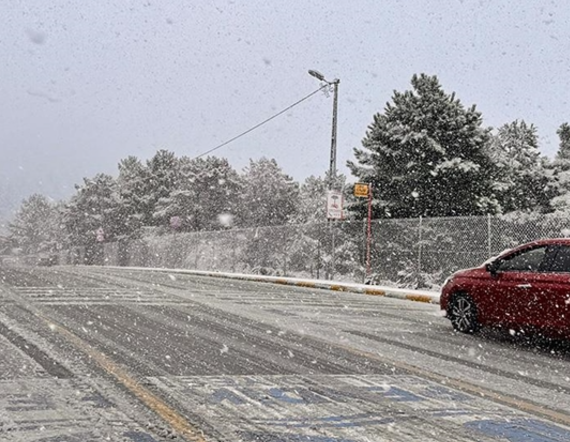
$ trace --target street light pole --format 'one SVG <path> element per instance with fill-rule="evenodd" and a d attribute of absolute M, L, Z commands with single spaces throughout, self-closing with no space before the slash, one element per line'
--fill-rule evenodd
<path fill-rule="evenodd" d="M 329 177 L 328 188 L 330 192 L 335 187 L 336 175 L 337 134 L 337 121 L 338 99 L 338 86 L 341 80 L 335 79 L 329 82 L 321 72 L 313 70 L 309 70 L 308 73 L 322 82 L 326 83 L 333 88 L 333 110 L 332 123 L 331 146 L 330 154 Z M 331 232 L 331 262 L 330 279 L 334 278 L 336 264 L 335 249 L 335 232 L 332 220 L 329 220 L 329 225 Z"/>
<path fill-rule="evenodd" d="M 333 89 L 333 105 L 332 128 L 331 142 L 330 163 L 330 168 L 329 172 L 330 176 L 330 180 L 329 189 L 333 189 L 335 184 L 336 176 L 336 164 L 337 142 L 337 121 L 338 99 L 338 88 L 340 80 L 336 79 L 332 81 Z"/>
<path fill-rule="evenodd" d="M 319 80 L 333 87 L 333 108 L 332 125 L 331 144 L 328 188 L 331 190 L 333 189 L 336 177 L 336 164 L 337 142 L 337 123 L 338 101 L 338 87 L 341 80 L 335 79 L 329 82 L 320 72 L 313 70 L 309 70 L 308 73 Z"/>

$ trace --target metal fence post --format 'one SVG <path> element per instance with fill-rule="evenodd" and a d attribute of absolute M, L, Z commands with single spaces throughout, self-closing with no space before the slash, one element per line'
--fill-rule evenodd
<path fill-rule="evenodd" d="M 319 280 L 320 279 L 320 275 L 321 255 L 321 228 L 320 225 L 318 230 L 317 237 L 317 256 L 316 275 L 316 279 Z"/>
<path fill-rule="evenodd" d="M 330 220 L 331 234 L 331 261 L 330 278 L 328 279 L 334 279 L 334 276 L 336 268 L 336 252 L 335 248 L 336 246 L 335 241 L 335 237 L 334 220 Z"/>
<path fill-rule="evenodd" d="M 418 246 L 418 277 L 421 272 L 422 249 L 422 217 L 420 214 L 419 218 L 418 235 L 419 239 Z"/>
<path fill-rule="evenodd" d="M 488 244 L 488 258 L 492 257 L 492 239 L 491 220 L 491 215 L 489 212 L 487 216 Z"/>
<path fill-rule="evenodd" d="M 232 238 L 232 254 L 231 271 L 234 272 L 236 271 L 237 254 L 236 250 L 238 246 L 238 242 L 236 239 L 240 237 L 235 236 L 233 237 Z"/>
<path fill-rule="evenodd" d="M 362 249 L 362 261 L 364 270 L 363 275 L 363 282 L 366 283 L 367 279 L 367 274 L 366 270 L 367 262 L 367 221 L 363 219 L 362 229 L 363 227 L 362 238 L 363 238 L 362 243 L 363 244 Z"/>
<path fill-rule="evenodd" d="M 284 258 L 283 265 L 283 276 L 287 276 L 287 269 L 288 253 L 289 237 L 289 233 L 290 235 L 289 229 L 285 229 L 284 235 L 285 239 L 283 247 L 283 260 Z"/>

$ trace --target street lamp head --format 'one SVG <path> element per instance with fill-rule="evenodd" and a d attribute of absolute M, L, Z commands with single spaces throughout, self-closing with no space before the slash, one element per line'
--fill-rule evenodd
<path fill-rule="evenodd" d="M 326 81 L 324 75 L 317 71 L 313 70 L 309 70 L 308 73 L 312 76 L 316 78 L 321 81 Z"/>

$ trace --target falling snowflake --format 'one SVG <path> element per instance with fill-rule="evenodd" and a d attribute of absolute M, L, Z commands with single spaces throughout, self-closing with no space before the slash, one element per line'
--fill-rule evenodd
<path fill-rule="evenodd" d="M 234 216 L 228 213 L 218 214 L 218 221 L 222 226 L 227 227 L 231 227 L 233 224 L 234 220 Z"/>

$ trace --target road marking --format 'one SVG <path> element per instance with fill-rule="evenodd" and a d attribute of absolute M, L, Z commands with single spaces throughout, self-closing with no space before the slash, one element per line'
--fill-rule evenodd
<path fill-rule="evenodd" d="M 179 413 L 154 394 L 140 384 L 135 379 L 103 353 L 97 350 L 79 337 L 60 324 L 38 312 L 33 313 L 45 322 L 53 330 L 58 332 L 93 360 L 107 373 L 113 377 L 166 422 L 181 436 L 188 442 L 206 442 L 202 432 L 188 422 L 186 418 Z"/>
<path fill-rule="evenodd" d="M 388 431 L 396 431 L 400 435 L 406 434 L 406 440 L 422 440 L 427 427 L 437 428 L 438 440 L 507 440 L 517 442 L 533 440 L 566 442 L 570 440 L 570 428 L 528 414 L 479 395 L 467 394 L 411 374 L 395 375 L 337 375 L 321 374 L 297 375 L 198 376 L 147 377 L 149 383 L 177 400 L 185 409 L 194 410 L 216 426 L 217 430 L 229 440 L 293 441 L 318 441 L 323 442 L 384 440 Z M 333 438 L 323 438 L 323 434 L 335 433 Z"/>
<path fill-rule="evenodd" d="M 426 379 L 435 381 L 442 385 L 450 386 L 462 391 L 490 399 L 498 403 L 548 419 L 566 425 L 570 425 L 570 414 L 560 412 L 511 395 L 507 395 L 464 381 L 450 378 L 440 374 L 434 373 L 404 362 L 396 361 L 380 357 L 376 354 L 364 350 L 360 350 L 350 346 L 331 342 L 323 338 L 312 336 L 313 339 L 341 348 L 353 354 L 358 355 L 383 363 L 388 363 L 396 367 Z M 147 400 L 151 401 L 155 400 L 163 404 L 167 411 L 165 420 L 170 423 L 170 419 L 180 419 L 182 423 L 189 427 L 193 437 L 197 431 L 179 414 L 170 408 L 149 391 L 138 385 L 136 381 L 111 361 L 103 354 L 98 352 L 80 338 L 60 326 L 60 331 L 67 336 L 73 342 L 78 342 L 77 346 L 91 356 L 111 374 L 121 382 L 125 384 L 113 368 L 119 369 L 119 374 L 124 373 L 129 384 L 142 390 L 150 399 L 140 399 L 152 409 L 155 410 L 153 406 L 148 404 Z M 99 360 L 90 354 L 92 352 L 100 355 L 100 359 L 111 364 L 112 372 L 107 369 Z M 54 323 L 49 319 L 36 313 L 40 318 L 49 323 Z M 191 438 L 186 440 L 199 441 L 204 439 Z M 136 396 L 141 397 L 134 390 L 133 392 Z M 130 390 L 129 385 L 124 385 Z M 177 429 L 181 434 L 185 433 Z M 163 415 L 156 411 L 162 417 Z"/>
<path fill-rule="evenodd" d="M 542 405 L 537 404 L 512 396 L 508 395 L 457 379 L 450 378 L 421 368 L 404 362 L 388 359 L 367 351 L 354 348 L 344 344 L 335 343 L 334 345 L 356 355 L 365 357 L 379 362 L 391 364 L 395 367 L 422 378 L 433 381 L 446 386 L 455 388 L 461 391 L 489 399 L 501 404 L 538 416 L 549 419 L 555 422 L 570 426 L 570 415 L 550 409 L 546 408 Z M 314 339 L 317 339 L 330 345 L 332 343 L 324 339 L 313 336 Z"/>

